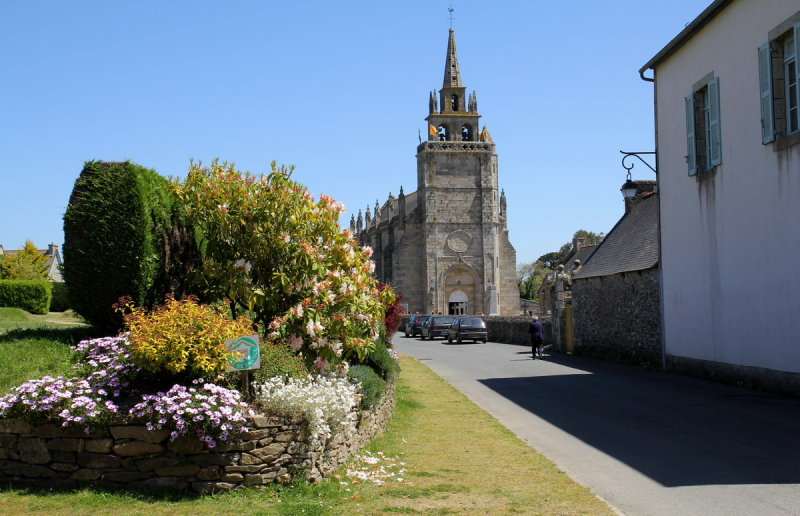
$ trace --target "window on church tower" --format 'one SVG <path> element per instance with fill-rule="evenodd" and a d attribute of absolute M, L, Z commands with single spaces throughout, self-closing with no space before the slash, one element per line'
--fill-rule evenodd
<path fill-rule="evenodd" d="M 466 126 L 462 126 L 461 133 L 461 137 L 462 141 L 470 141 L 472 140 L 470 128 L 469 127 L 465 125 Z"/>
<path fill-rule="evenodd" d="M 452 110 L 454 111 L 458 111 L 459 106 L 459 102 L 458 95 L 453 95 L 452 98 Z"/>

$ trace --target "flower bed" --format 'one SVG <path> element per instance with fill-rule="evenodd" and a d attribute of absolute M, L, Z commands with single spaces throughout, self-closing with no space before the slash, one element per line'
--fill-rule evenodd
<path fill-rule="evenodd" d="M 168 429 L 148 429 L 144 418 L 118 416 L 106 427 L 86 431 L 82 428 L 49 423 L 34 425 L 20 419 L 0 419 L 0 480 L 49 486 L 72 487 L 96 485 L 108 488 L 126 487 L 153 490 L 193 490 L 200 493 L 209 493 L 276 482 L 288 482 L 293 474 L 304 470 L 308 481 L 317 481 L 338 468 L 382 429 L 391 416 L 394 406 L 393 381 L 375 410 L 357 415 L 355 435 L 334 432 L 324 440 L 312 439 L 308 421 L 297 416 L 250 415 L 245 420 L 246 432 L 231 432 L 228 439 L 209 449 L 205 442 L 188 435 L 172 439 Z"/>
<path fill-rule="evenodd" d="M 131 396 L 129 381 L 141 371 L 130 363 L 127 343 L 124 336 L 82 342 L 73 348 L 84 356 L 73 378 L 51 377 L 26 382 L 0 400 L 0 480 L 43 482 L 49 486 L 94 484 L 116 487 L 191 489 L 203 493 L 274 482 L 288 482 L 292 475 L 303 470 L 308 480 L 316 481 L 345 462 L 350 453 L 359 449 L 386 424 L 394 406 L 393 385 L 373 411 L 359 412 L 360 397 L 355 386 L 346 379 L 317 375 L 304 379 L 272 379 L 256 384 L 256 396 L 252 406 L 243 402 L 238 392 L 196 379 L 190 387 L 175 385 L 169 391 L 142 395 L 138 403 Z"/>

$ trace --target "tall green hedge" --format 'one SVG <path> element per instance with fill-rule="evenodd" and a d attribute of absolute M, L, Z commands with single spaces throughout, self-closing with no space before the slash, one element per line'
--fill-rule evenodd
<path fill-rule="evenodd" d="M 162 301 L 166 293 L 185 294 L 187 287 L 182 278 L 186 269 L 191 267 L 195 256 L 192 234 L 183 224 L 167 180 L 155 171 L 129 162 L 111 162 L 91 161 L 86 163 L 74 186 L 64 218 L 63 277 L 67 285 L 70 307 L 95 326 L 112 332 L 121 328 L 121 317 L 111 307 L 123 296 L 130 296 L 137 305 L 149 307 Z"/>
<path fill-rule="evenodd" d="M 50 281 L 44 280 L 0 280 L 0 306 L 18 308 L 22 309 L 34 314 L 47 314 L 50 306 L 52 293 Z"/>
<path fill-rule="evenodd" d="M 52 299 L 50 305 L 50 311 L 57 312 L 64 312 L 70 308 L 69 304 L 67 288 L 65 282 L 52 282 Z"/>

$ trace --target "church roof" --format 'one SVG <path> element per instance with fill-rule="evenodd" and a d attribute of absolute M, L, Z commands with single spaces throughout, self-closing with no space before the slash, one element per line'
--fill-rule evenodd
<path fill-rule="evenodd" d="M 443 88 L 454 87 L 461 87 L 461 78 L 458 64 L 455 39 L 454 36 L 454 30 L 450 27 L 444 75 Z"/>
<path fill-rule="evenodd" d="M 573 279 L 581 279 L 649 269 L 658 266 L 658 195 L 650 194 L 639 202 L 632 206 L 628 212 L 622 217 L 604 239 Z"/>

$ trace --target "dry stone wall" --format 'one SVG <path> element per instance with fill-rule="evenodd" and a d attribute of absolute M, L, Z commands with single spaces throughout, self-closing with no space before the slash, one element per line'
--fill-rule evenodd
<path fill-rule="evenodd" d="M 512 317 L 502 316 L 482 316 L 487 325 L 489 341 L 496 342 L 530 345 L 530 340 L 529 327 L 533 317 L 525 316 L 516 316 Z M 551 322 L 549 320 L 539 319 L 543 324 L 545 337 L 544 344 L 547 346 L 553 343 Z"/>
<path fill-rule="evenodd" d="M 313 446 L 309 443 L 307 423 L 299 418 L 262 415 L 250 416 L 247 425 L 248 431 L 233 436 L 227 444 L 223 443 L 210 451 L 200 440 L 183 437 L 169 441 L 169 430 L 147 430 L 141 421 L 120 419 L 106 429 L 85 433 L 82 429 L 64 428 L 56 424 L 32 425 L 22 420 L 0 419 L 0 481 L 67 488 L 94 485 L 109 489 L 128 488 L 148 490 L 191 490 L 204 494 L 229 490 L 247 486 L 260 486 L 274 482 L 288 483 L 293 475 L 304 471 L 308 481 L 317 481 L 338 468 L 353 454 L 384 428 L 392 414 L 394 406 L 394 383 L 390 382 L 387 392 L 378 406 L 372 411 L 360 414 L 356 435 L 349 438 L 335 434 L 323 445 Z"/>
<path fill-rule="evenodd" d="M 572 297 L 575 353 L 623 361 L 655 368 L 661 368 L 660 297 L 658 271 L 654 268 L 644 271 L 574 280 L 572 284 Z"/>

